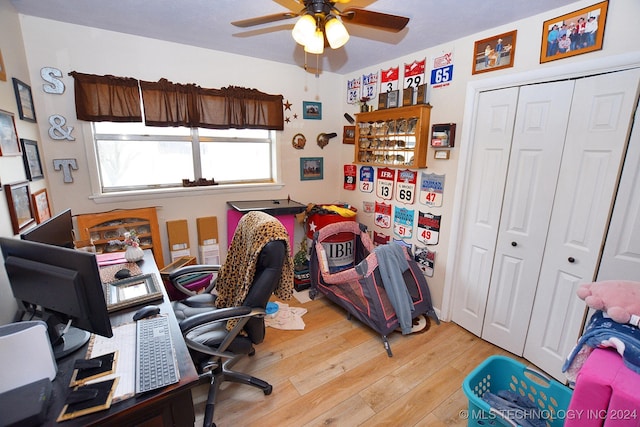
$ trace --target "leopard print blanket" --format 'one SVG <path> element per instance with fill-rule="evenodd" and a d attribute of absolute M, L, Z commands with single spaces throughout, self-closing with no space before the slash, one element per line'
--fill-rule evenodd
<path fill-rule="evenodd" d="M 242 217 L 236 229 L 225 261 L 219 272 L 216 282 L 216 290 L 218 294 L 216 301 L 216 307 L 220 308 L 237 306 L 241 305 L 245 299 L 254 278 L 258 257 L 263 247 L 270 241 L 281 240 L 286 243 L 287 254 L 291 254 L 288 233 L 282 224 L 272 216 L 260 211 L 250 211 Z M 293 264 L 291 256 L 287 256 L 282 269 L 281 279 L 273 294 L 284 300 L 290 299 L 293 294 Z"/>

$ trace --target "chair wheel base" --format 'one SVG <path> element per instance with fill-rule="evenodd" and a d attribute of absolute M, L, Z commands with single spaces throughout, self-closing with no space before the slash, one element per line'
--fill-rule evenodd
<path fill-rule="evenodd" d="M 267 388 L 263 389 L 264 394 L 266 395 L 270 395 L 272 393 L 273 389 L 273 388 L 270 384 Z"/>

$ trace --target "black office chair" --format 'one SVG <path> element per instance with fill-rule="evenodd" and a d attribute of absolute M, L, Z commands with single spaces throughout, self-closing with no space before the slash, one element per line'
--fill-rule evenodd
<path fill-rule="evenodd" d="M 281 298 L 288 299 L 292 292 L 293 284 L 293 270 L 286 229 L 275 218 L 261 212 L 250 212 L 244 216 L 239 223 L 230 246 L 225 264 L 221 266 L 189 266 L 181 268 L 170 275 L 170 280 L 176 281 L 185 274 L 192 274 L 200 268 L 205 272 L 220 271 L 213 285 L 219 296 L 208 293 L 198 294 L 172 304 L 186 343 L 199 373 L 203 379 L 209 377 L 210 385 L 205 411 L 204 426 L 213 426 L 214 409 L 219 388 L 225 380 L 259 387 L 267 396 L 272 393 L 272 385 L 260 379 L 231 369 L 243 356 L 255 354 L 254 344 L 262 343 L 265 337 L 265 309 L 270 297 L 274 293 Z M 240 282 L 245 281 L 250 283 L 233 283 L 234 279 Z"/>

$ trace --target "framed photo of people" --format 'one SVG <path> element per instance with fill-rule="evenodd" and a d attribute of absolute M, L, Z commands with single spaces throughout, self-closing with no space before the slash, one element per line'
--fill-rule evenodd
<path fill-rule="evenodd" d="M 475 74 L 494 71 L 506 68 L 513 67 L 514 63 L 516 43 L 517 30 L 496 35 L 491 37 L 476 41 L 474 45 L 474 52 L 472 74 Z"/>
<path fill-rule="evenodd" d="M 300 159 L 300 180 L 323 180 L 323 157 L 304 157 Z"/>
<path fill-rule="evenodd" d="M 580 9 L 573 12 L 544 21 L 542 31 L 540 63 L 542 63 L 595 51 L 602 49 L 608 6 L 608 1 L 602 1 L 591 6 Z"/>

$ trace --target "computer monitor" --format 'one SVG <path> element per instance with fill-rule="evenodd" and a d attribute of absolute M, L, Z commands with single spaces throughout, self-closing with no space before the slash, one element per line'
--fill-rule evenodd
<path fill-rule="evenodd" d="M 63 357 L 82 347 L 93 333 L 108 337 L 113 336 L 100 276 L 95 254 L 57 246 L 17 239 L 0 237 L 0 249 L 4 258 L 4 264 L 14 297 L 22 303 L 27 311 L 47 322 L 49 335 L 56 359 Z"/>
<path fill-rule="evenodd" d="M 71 211 L 72 210 L 68 209 L 41 223 L 20 235 L 21 239 L 30 241 L 39 242 L 47 244 L 70 248 L 74 248 L 73 229 L 73 223 Z"/>

